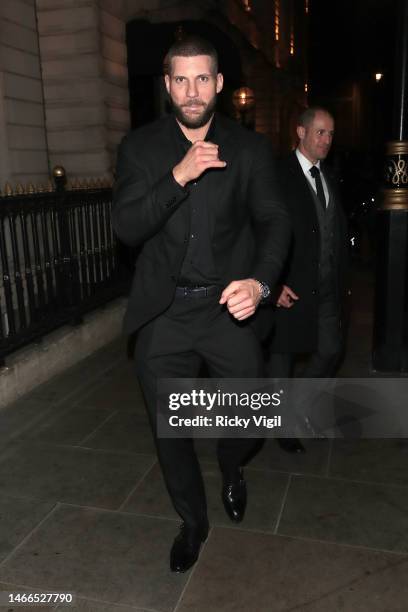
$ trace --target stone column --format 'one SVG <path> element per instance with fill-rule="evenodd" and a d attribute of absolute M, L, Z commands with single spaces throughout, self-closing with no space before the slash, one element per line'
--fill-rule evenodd
<path fill-rule="evenodd" d="M 58 164 L 65 166 L 68 177 L 84 177 L 109 175 L 114 164 L 117 145 L 129 127 L 127 67 L 123 0 L 37 0 L 38 23 L 44 87 L 45 107 L 50 163 L 51 167 Z"/>
<path fill-rule="evenodd" d="M 48 176 L 48 162 L 46 136 L 44 121 L 43 96 L 36 17 L 35 0 L 1 0 L 0 5 L 0 173 L 0 188 L 3 189 L 5 182 L 25 184 L 43 182 Z"/>

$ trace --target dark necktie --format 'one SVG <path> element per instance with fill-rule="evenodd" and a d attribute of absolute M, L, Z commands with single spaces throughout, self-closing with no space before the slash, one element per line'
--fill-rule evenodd
<path fill-rule="evenodd" d="M 310 169 L 310 173 L 313 178 L 314 178 L 316 186 L 317 196 L 323 208 L 324 212 L 326 211 L 326 200 L 325 196 L 319 168 L 317 166 L 313 165 Z"/>

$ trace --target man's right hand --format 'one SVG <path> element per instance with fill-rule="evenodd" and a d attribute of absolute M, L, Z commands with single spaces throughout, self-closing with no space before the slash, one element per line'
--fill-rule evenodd
<path fill-rule="evenodd" d="M 276 303 L 277 307 L 289 308 L 293 307 L 295 301 L 299 300 L 299 296 L 289 287 L 283 284 L 281 292 L 278 299 Z"/>
<path fill-rule="evenodd" d="M 227 162 L 219 160 L 218 153 L 218 145 L 205 141 L 196 141 L 191 147 L 179 164 L 173 168 L 173 175 L 176 181 L 183 187 L 189 182 L 198 178 L 203 172 L 209 168 L 224 168 Z"/>

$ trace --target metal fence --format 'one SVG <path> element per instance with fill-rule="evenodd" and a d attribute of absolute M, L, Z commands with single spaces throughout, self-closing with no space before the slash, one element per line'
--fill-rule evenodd
<path fill-rule="evenodd" d="M 126 254 L 114 237 L 111 224 L 112 189 L 93 182 L 86 188 L 77 183 L 70 189 L 65 190 L 61 180 L 54 190 L 51 185 L 39 193 L 23 193 L 21 188 L 0 198 L 0 264 L 1 268 L 0 291 L 0 364 L 12 352 L 64 324 L 81 322 L 83 314 L 125 293 L 129 285 L 131 269 L 126 263 Z"/>

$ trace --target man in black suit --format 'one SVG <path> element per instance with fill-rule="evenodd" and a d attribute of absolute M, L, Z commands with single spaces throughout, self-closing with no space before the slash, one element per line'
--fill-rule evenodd
<path fill-rule="evenodd" d="M 314 107 L 303 112 L 298 121 L 297 132 L 299 143 L 297 149 L 281 163 L 279 172 L 283 196 L 291 217 L 293 233 L 289 254 L 280 282 L 276 304 L 275 328 L 267 347 L 270 353 L 267 363 L 267 374 L 272 377 L 289 377 L 292 373 L 295 358 L 298 353 L 310 353 L 301 375 L 306 378 L 333 377 L 341 355 L 344 341 L 342 309 L 346 292 L 346 272 L 348 260 L 348 250 L 346 221 L 331 173 L 323 163 L 331 147 L 334 131 L 334 119 L 324 108 Z M 304 452 L 304 446 L 295 438 L 281 439 L 279 444 L 289 452 Z"/>
<path fill-rule="evenodd" d="M 125 323 L 127 332 L 138 330 L 135 351 L 137 372 L 143 391 L 153 431 L 156 424 L 156 383 L 159 378 L 196 377 L 203 362 L 213 377 L 260 377 L 263 373 L 263 360 L 259 342 L 250 320 L 259 322 L 263 314 L 270 320 L 269 308 L 257 308 L 278 280 L 288 248 L 290 230 L 288 214 L 278 194 L 273 161 L 267 139 L 215 113 L 216 98 L 223 85 L 223 77 L 218 71 L 216 51 L 206 40 L 190 37 L 173 44 L 165 59 L 165 83 L 173 109 L 172 115 L 130 133 L 121 144 L 118 159 L 113 222 L 116 233 L 125 244 L 142 247 L 137 262 Z M 172 571 L 185 571 L 196 561 L 202 542 L 207 538 L 208 524 L 204 486 L 192 439 L 155 438 L 159 460 L 172 503 L 184 522 L 171 550 L 170 564 Z M 228 514 L 233 521 L 242 521 L 246 503 L 246 491 L 242 468 L 253 447 L 254 439 L 220 439 L 218 446 L 218 458 L 223 477 L 222 499 Z"/>

